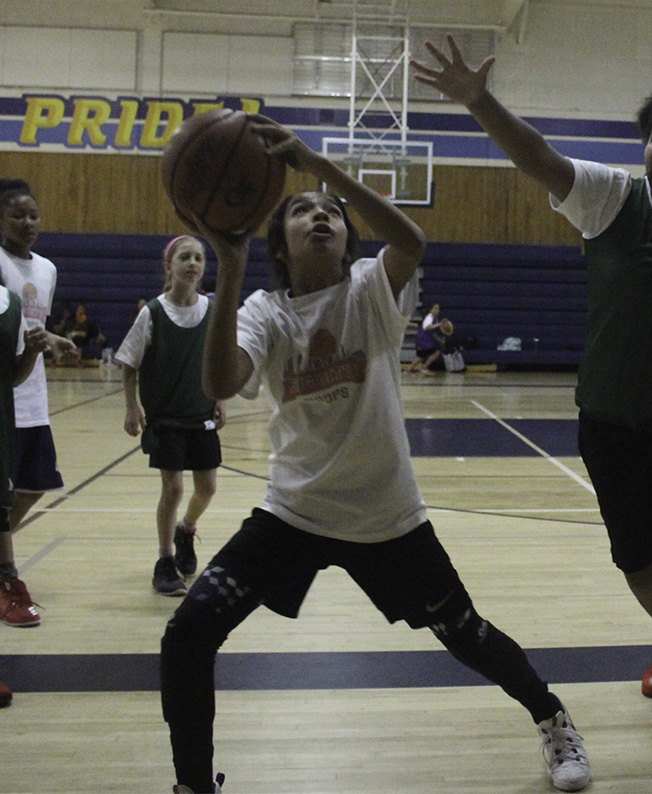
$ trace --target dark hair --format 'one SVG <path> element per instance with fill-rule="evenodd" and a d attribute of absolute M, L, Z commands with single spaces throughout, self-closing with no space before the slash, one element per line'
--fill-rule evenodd
<path fill-rule="evenodd" d="M 285 198 L 269 219 L 267 237 L 267 254 L 270 264 L 273 287 L 283 289 L 291 287 L 287 265 L 281 258 L 282 254 L 287 254 L 287 243 L 284 224 L 287 207 L 292 199 L 301 194 L 292 194 Z M 349 217 L 345 206 L 339 197 L 332 194 L 328 194 L 341 210 L 347 231 L 346 256 L 342 264 L 345 275 L 349 275 L 350 265 L 360 257 L 360 240 L 358 232 Z M 309 193 L 314 191 L 304 191 Z"/>
<path fill-rule="evenodd" d="M 28 182 L 19 178 L 0 178 L 0 215 L 15 196 L 29 196 L 35 199 Z"/>
<path fill-rule="evenodd" d="M 642 104 L 637 114 L 637 122 L 643 136 L 644 143 L 647 143 L 652 133 L 652 95 L 650 95 Z"/>

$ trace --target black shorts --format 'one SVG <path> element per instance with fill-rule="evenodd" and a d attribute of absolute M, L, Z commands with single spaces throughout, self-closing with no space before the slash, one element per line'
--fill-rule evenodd
<path fill-rule="evenodd" d="M 158 427 L 156 431 L 156 447 L 150 453 L 149 467 L 171 471 L 197 471 L 215 469 L 221 464 L 221 448 L 219 438 L 215 429 L 208 430 L 198 429 L 185 430 L 173 428 Z"/>
<path fill-rule="evenodd" d="M 28 428 L 16 428 L 14 447 L 14 490 L 35 493 L 39 493 L 61 489 L 64 484 L 57 466 L 56 452 L 50 426 L 45 425 Z"/>
<path fill-rule="evenodd" d="M 617 567 L 626 573 L 633 573 L 643 569 L 652 563 L 652 433 L 643 433 L 593 419 L 580 410 L 579 421 L 579 449 L 596 492 L 601 513 L 610 538 L 612 557 Z"/>
<path fill-rule="evenodd" d="M 437 346 L 426 348 L 416 348 L 416 355 L 418 358 L 425 359 L 434 353 L 441 349 Z"/>
<path fill-rule="evenodd" d="M 427 521 L 405 535 L 390 541 L 366 544 L 320 537 L 295 528 L 268 512 L 257 508 L 243 524 L 240 530 L 213 559 L 207 569 L 207 574 L 212 565 L 221 567 L 240 585 L 248 588 L 271 610 L 288 617 L 296 617 L 307 592 L 318 571 L 333 565 L 343 567 L 391 623 L 403 619 L 413 628 L 428 626 L 441 619 L 443 601 L 459 611 L 471 606 L 471 602 L 447 554 L 436 537 L 431 523 Z M 203 601 L 201 576 L 189 594 Z"/>

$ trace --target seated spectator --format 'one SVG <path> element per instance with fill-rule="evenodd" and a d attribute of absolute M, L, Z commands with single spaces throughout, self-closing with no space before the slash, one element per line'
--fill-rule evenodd
<path fill-rule="evenodd" d="M 89 320 L 85 303 L 79 301 L 74 317 L 70 318 L 68 322 L 63 335 L 74 343 L 80 351 L 82 359 L 97 359 L 101 358 L 101 352 L 106 342 L 105 338 L 102 334 L 97 323 Z"/>
<path fill-rule="evenodd" d="M 430 309 L 418 327 L 416 338 L 416 356 L 411 363 L 407 371 L 411 373 L 420 371 L 425 372 L 430 371 L 431 366 L 440 358 L 445 339 L 437 332 L 441 324 L 439 320 L 440 307 L 439 303 L 433 303 Z"/>
<path fill-rule="evenodd" d="M 60 314 L 56 320 L 53 319 L 49 328 L 53 333 L 64 336 L 69 324 L 73 321 L 74 317 L 71 305 L 67 300 L 62 304 Z"/>

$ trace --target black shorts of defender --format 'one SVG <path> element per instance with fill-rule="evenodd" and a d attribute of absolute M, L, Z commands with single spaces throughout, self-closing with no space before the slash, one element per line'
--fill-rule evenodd
<path fill-rule="evenodd" d="M 156 443 L 150 454 L 149 467 L 170 471 L 200 471 L 218 468 L 222 461 L 220 440 L 215 429 L 184 429 L 157 427 L 155 432 L 156 438 Z"/>
<path fill-rule="evenodd" d="M 212 560 L 190 590 L 187 601 L 195 599 L 220 612 L 225 612 L 224 575 L 247 589 L 249 604 L 253 598 L 284 617 L 296 617 L 307 592 L 318 571 L 333 565 L 343 568 L 391 623 L 403 620 L 416 629 L 458 618 L 471 606 L 471 602 L 446 552 L 436 537 L 431 523 L 427 521 L 405 535 L 389 541 L 377 543 L 358 543 L 322 537 L 297 529 L 266 511 L 256 508 L 237 533 Z"/>
<path fill-rule="evenodd" d="M 612 425 L 595 419 L 580 410 L 579 419 L 579 449 L 594 487 L 602 516 L 610 538 L 612 558 L 617 567 L 625 573 L 635 573 L 652 564 L 652 432 L 635 431 L 623 426 Z"/>

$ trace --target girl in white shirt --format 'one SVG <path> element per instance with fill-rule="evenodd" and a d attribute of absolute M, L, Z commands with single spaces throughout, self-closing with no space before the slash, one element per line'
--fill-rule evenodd
<path fill-rule="evenodd" d="M 281 288 L 269 293 L 255 292 L 238 313 L 238 301 L 247 259 L 248 236 L 217 235 L 202 228 L 218 255 L 218 282 L 204 353 L 204 389 L 211 397 L 255 396 L 262 381 L 273 406 L 269 429 L 273 447 L 267 496 L 196 581 L 166 629 L 161 656 L 163 709 L 170 728 L 179 794 L 220 791 L 223 775 L 213 782 L 214 658 L 229 632 L 261 604 L 285 616 L 296 617 L 305 594 L 318 571 L 332 565 L 343 567 L 391 622 L 404 619 L 413 629 L 428 627 L 457 658 L 494 681 L 525 705 L 542 730 L 553 730 L 568 719 L 560 700 L 548 690 L 516 643 L 479 616 L 429 521 L 411 463 L 401 404 L 399 347 L 418 295 L 416 271 L 426 244 L 422 231 L 397 208 L 302 143 L 294 133 L 260 116 L 259 130 L 294 169 L 308 173 L 343 197 L 386 245 L 375 259 L 356 259 L 357 236 L 342 201 L 333 194 L 309 191 L 288 197 L 270 219 L 267 246 Z"/>

